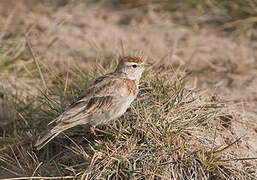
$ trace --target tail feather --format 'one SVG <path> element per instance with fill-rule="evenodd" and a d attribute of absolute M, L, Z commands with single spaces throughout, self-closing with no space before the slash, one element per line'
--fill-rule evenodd
<path fill-rule="evenodd" d="M 61 131 L 56 133 L 52 133 L 51 130 L 49 133 L 44 136 L 38 139 L 35 145 L 37 148 L 37 150 L 40 150 L 42 148 L 55 137 L 60 133 L 63 131 Z"/>
<path fill-rule="evenodd" d="M 36 143 L 35 146 L 36 148 L 37 146 L 37 150 L 40 150 L 42 148 L 49 142 L 58 135 L 62 132 L 66 130 L 79 124 L 81 124 L 81 121 L 76 121 L 76 122 L 65 124 L 67 123 L 61 123 L 56 126 L 52 129 L 45 135 L 44 136 L 39 138 Z"/>

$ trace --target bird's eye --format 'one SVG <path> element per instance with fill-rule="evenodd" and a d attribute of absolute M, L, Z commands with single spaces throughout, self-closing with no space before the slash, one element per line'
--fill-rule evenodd
<path fill-rule="evenodd" d="M 134 68 L 136 68 L 138 66 L 135 64 L 131 66 Z"/>

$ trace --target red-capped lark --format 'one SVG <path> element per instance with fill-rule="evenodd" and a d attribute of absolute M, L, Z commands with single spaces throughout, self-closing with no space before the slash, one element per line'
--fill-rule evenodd
<path fill-rule="evenodd" d="M 124 114 L 137 95 L 139 90 L 139 81 L 144 70 L 147 65 L 141 58 L 135 57 L 125 57 L 120 59 L 120 61 L 116 69 L 113 73 L 107 74 L 96 79 L 92 85 L 87 89 L 81 98 L 77 101 L 71 104 L 60 116 L 50 123 L 50 124 L 55 121 L 57 125 L 50 130 L 47 134 L 42 137 L 38 139 L 35 145 L 38 150 L 45 146 L 46 144 L 59 134 L 64 131 L 75 126 L 84 124 L 88 124 L 92 127 L 109 122 L 118 118 L 123 114 Z"/>

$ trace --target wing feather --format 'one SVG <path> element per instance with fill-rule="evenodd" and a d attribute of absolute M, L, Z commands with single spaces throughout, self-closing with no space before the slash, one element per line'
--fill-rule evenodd
<path fill-rule="evenodd" d="M 89 116 L 93 113 L 97 113 L 97 112 L 109 110 L 109 109 L 113 103 L 114 102 L 112 102 L 115 96 L 120 93 L 119 90 L 122 82 L 121 79 L 116 78 L 110 74 L 111 75 L 106 75 L 99 78 L 95 80 L 95 83 L 91 86 L 89 88 L 84 94 L 84 95 L 79 98 L 79 100 L 73 103 L 57 118 L 50 123 L 49 124 L 53 123 L 54 122 L 58 123 L 59 122 L 73 122 Z M 108 87 L 112 87 L 113 88 L 108 88 Z"/>

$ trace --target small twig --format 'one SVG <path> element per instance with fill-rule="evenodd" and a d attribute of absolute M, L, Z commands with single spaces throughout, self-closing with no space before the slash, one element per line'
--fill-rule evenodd
<path fill-rule="evenodd" d="M 223 162 L 234 161 L 238 161 L 251 160 L 257 160 L 257 157 L 250 157 L 248 158 L 235 158 L 231 159 L 219 160 L 219 161 Z"/>
<path fill-rule="evenodd" d="M 65 94 L 68 88 L 69 76 L 69 71 L 70 63 L 69 62 L 71 61 L 68 60 L 68 70 L 67 70 L 65 84 L 64 90 Z"/>
<path fill-rule="evenodd" d="M 32 178 L 35 174 L 36 172 L 43 163 L 41 162 L 40 162 L 34 171 L 31 178 L 29 179 L 33 179 Z"/>
<path fill-rule="evenodd" d="M 121 37 L 120 41 L 122 53 L 121 51 L 122 54 L 121 55 L 123 58 L 125 55 L 125 50 L 124 43 Z"/>
<path fill-rule="evenodd" d="M 227 149 L 236 143 L 240 140 L 241 140 L 242 137 L 240 137 L 233 142 L 229 144 L 223 148 L 219 150 L 213 152 L 213 154 L 215 154 L 223 151 Z"/>
<path fill-rule="evenodd" d="M 37 59 L 35 55 L 34 54 L 33 50 L 29 41 L 27 41 L 27 45 L 31 54 L 36 65 L 40 76 L 41 80 L 43 84 L 44 89 L 47 90 L 47 88 L 45 80 L 42 72 Z"/>
<path fill-rule="evenodd" d="M 236 21 L 226 23 L 220 26 L 219 26 L 213 30 L 214 32 L 219 31 L 230 28 L 234 27 L 241 24 L 252 23 L 257 22 L 257 17 L 248 17 L 250 18 L 236 20 Z"/>

